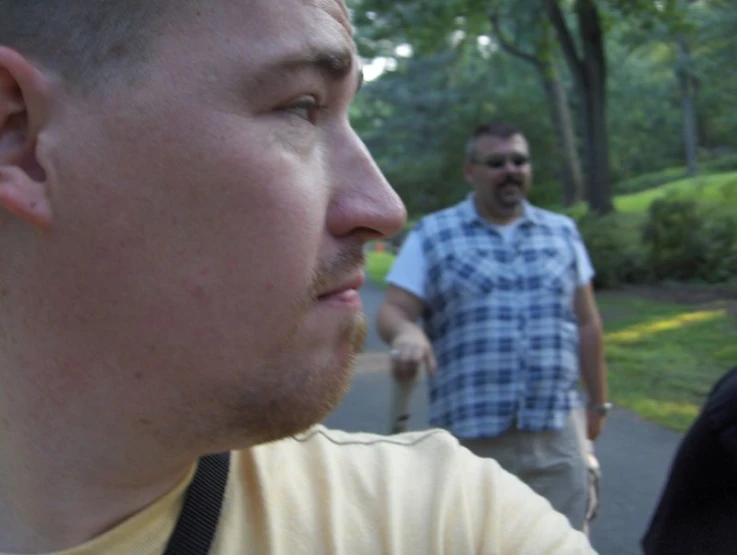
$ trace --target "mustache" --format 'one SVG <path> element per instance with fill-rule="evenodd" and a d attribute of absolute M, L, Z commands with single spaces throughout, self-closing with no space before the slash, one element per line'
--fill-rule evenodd
<path fill-rule="evenodd" d="M 503 187 L 509 185 L 513 185 L 522 186 L 522 180 L 521 180 L 514 176 L 507 176 L 504 181 L 502 181 L 499 185 L 499 187 Z"/>
<path fill-rule="evenodd" d="M 314 272 L 309 290 L 309 298 L 314 298 L 339 283 L 365 266 L 365 256 L 362 244 L 349 247 L 321 263 Z"/>

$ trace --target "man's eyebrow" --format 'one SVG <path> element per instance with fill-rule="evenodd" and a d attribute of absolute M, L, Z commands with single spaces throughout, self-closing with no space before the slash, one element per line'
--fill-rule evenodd
<path fill-rule="evenodd" d="M 347 77 L 350 73 L 354 65 L 354 59 L 352 53 L 349 49 L 322 49 L 310 52 L 306 52 L 287 57 L 283 59 L 275 61 L 270 69 L 286 70 L 314 69 L 324 74 L 333 80 L 341 80 Z"/>
<path fill-rule="evenodd" d="M 285 72 L 298 72 L 306 70 L 316 71 L 333 81 L 342 81 L 351 75 L 356 67 L 355 58 L 352 51 L 347 48 L 326 48 L 297 53 L 276 59 L 270 63 L 260 72 L 261 77 L 258 81 L 267 82 Z M 362 69 L 359 65 L 357 79 L 357 90 L 363 83 L 363 74 Z"/>

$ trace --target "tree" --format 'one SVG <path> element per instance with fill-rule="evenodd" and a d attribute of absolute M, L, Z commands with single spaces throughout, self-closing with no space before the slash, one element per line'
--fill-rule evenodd
<path fill-rule="evenodd" d="M 601 214 L 605 214 L 613 210 L 611 191 L 609 159 L 609 140 L 607 128 L 607 64 L 605 48 L 605 36 L 599 9 L 594 0 L 575 0 L 574 9 L 582 52 L 579 54 L 576 42 L 560 6 L 558 0 L 544 0 L 548 16 L 555 30 L 574 80 L 581 105 L 582 124 L 586 158 L 586 167 L 587 199 L 591 211 Z"/>
<path fill-rule="evenodd" d="M 461 178 L 462 147 L 475 124 L 482 120 L 502 118 L 515 120 L 530 136 L 536 164 L 533 203 L 560 205 L 561 142 L 550 99 L 557 97 L 574 110 L 580 152 L 588 167 L 590 155 L 604 151 L 612 183 L 602 196 L 606 199 L 616 192 L 638 191 L 684 174 L 686 124 L 684 96 L 677 77 L 682 66 L 687 68 L 696 140 L 690 150 L 698 150 L 703 171 L 737 168 L 737 163 L 712 158 L 737 152 L 737 114 L 733 107 L 737 92 L 737 73 L 728 70 L 737 66 L 737 14 L 732 0 L 698 0 L 684 9 L 683 0 L 587 0 L 598 16 L 599 55 L 604 59 L 598 75 L 586 66 L 596 59 L 597 48 L 589 47 L 587 60 L 581 25 L 583 0 L 560 0 L 556 2 L 579 68 L 599 82 L 606 146 L 589 152 L 595 142 L 586 138 L 585 98 L 594 91 L 582 91 L 569 64 L 558 64 L 563 46 L 546 10 L 520 10 L 518 0 L 355 0 L 358 50 L 366 57 L 389 56 L 397 66 L 366 86 L 354 106 L 354 124 L 414 214 L 448 205 L 468 191 Z M 538 67 L 552 60 L 552 82 L 560 86 L 557 93 L 546 87 Z M 689 52 L 684 64 L 678 62 L 678 37 L 682 37 Z M 411 44 L 410 55 L 397 55 L 397 45 Z M 542 6 L 553 0 L 526 0 L 525 7 Z M 601 180 L 587 181 L 586 190 L 598 191 Z"/>
<path fill-rule="evenodd" d="M 677 37 L 678 59 L 675 72 L 678 80 L 682 99 L 683 132 L 685 152 L 689 176 L 694 176 L 698 174 L 698 150 L 697 121 L 695 109 L 694 91 L 695 87 L 690 50 L 687 40 L 684 36 Z"/>
<path fill-rule="evenodd" d="M 558 152 L 552 153 L 553 159 L 558 161 L 558 177 L 563 186 L 561 197 L 565 205 L 572 205 L 583 198 L 583 179 L 575 132 L 564 82 L 557 66 L 555 42 L 548 24 L 538 10 L 520 11 L 515 3 L 508 0 L 490 0 L 483 2 L 468 0 L 429 0 L 388 2 L 384 0 L 364 0 L 355 3 L 357 25 L 359 29 L 359 44 L 365 52 L 386 54 L 391 48 L 390 44 L 405 41 L 411 43 L 416 56 L 432 56 L 443 50 L 456 48 L 461 40 L 474 40 L 479 36 L 492 34 L 505 51 L 530 64 L 535 69 L 549 104 L 548 114 L 558 143 Z M 500 21 L 501 13 L 510 14 L 503 19 L 525 33 L 521 40 L 509 40 Z M 493 78 L 490 65 L 486 72 Z M 532 126 L 539 131 L 540 124 Z"/>
<path fill-rule="evenodd" d="M 536 26 L 540 35 L 533 50 L 526 51 L 507 36 L 503 28 L 498 2 L 494 9 L 490 11 L 489 18 L 494 36 L 502 49 L 509 54 L 531 65 L 539 74 L 542 86 L 548 100 L 551 120 L 558 139 L 562 173 L 561 180 L 563 184 L 563 202 L 565 206 L 571 206 L 583 200 L 583 176 L 576 143 L 576 134 L 570 109 L 567 92 L 558 68 L 554 44 L 550 27 L 545 20 L 540 17 L 540 12 L 534 11 L 537 16 Z"/>
<path fill-rule="evenodd" d="M 353 125 L 375 157 L 380 167 L 405 201 L 411 213 L 420 213 L 446 206 L 461 199 L 468 191 L 468 185 L 462 181 L 465 142 L 476 125 L 486 119 L 508 118 L 517 122 L 522 128 L 531 130 L 530 141 L 532 150 L 539 155 L 533 192 L 536 201 L 560 203 L 559 183 L 550 179 L 560 163 L 554 154 L 554 137 L 546 118 L 545 98 L 537 85 L 535 73 L 515 59 L 500 54 L 488 59 L 469 42 L 450 52 L 399 60 L 396 69 L 386 73 L 379 79 L 367 83 L 354 104 L 352 116 Z"/>

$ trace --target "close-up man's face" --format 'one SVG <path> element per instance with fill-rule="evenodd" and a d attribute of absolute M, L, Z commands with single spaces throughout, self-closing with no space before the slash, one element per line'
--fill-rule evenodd
<path fill-rule="evenodd" d="M 507 210 L 517 207 L 525 198 L 531 185 L 532 173 L 528 143 L 522 135 L 516 134 L 508 138 L 504 138 L 488 135 L 481 135 L 475 142 L 475 155 L 472 163 L 467 164 L 466 177 L 483 203 L 493 210 Z"/>
<path fill-rule="evenodd" d="M 360 68 L 344 6 L 336 0 L 217 0 L 198 11 L 184 8 L 165 34 L 155 39 L 142 71 L 132 79 L 115 82 L 84 99 L 69 93 L 58 101 L 50 126 L 39 136 L 38 153 L 51 189 L 54 219 L 44 263 L 54 274 L 48 305 L 67 307 L 46 315 L 66 335 L 60 336 L 81 368 L 95 367 L 121 394 L 118 402 L 166 435 L 177 420 L 209 433 L 216 427 L 227 438 L 261 441 L 294 433 L 322 419 L 338 403 L 349 383 L 353 356 L 361 345 L 364 325 L 356 290 L 361 285 L 364 242 L 382 235 L 393 235 L 405 222 L 405 209 L 348 123 L 348 107 L 359 86 Z M 72 373 L 69 388 L 79 387 L 83 378 Z"/>

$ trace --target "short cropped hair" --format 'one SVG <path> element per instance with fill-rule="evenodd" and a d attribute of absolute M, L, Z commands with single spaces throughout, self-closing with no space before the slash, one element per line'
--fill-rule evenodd
<path fill-rule="evenodd" d="M 151 40 L 166 21 L 166 17 L 173 7 L 183 8 L 190 0 L 0 0 L 0 44 L 13 49 L 43 68 L 57 73 L 74 88 L 87 92 L 100 83 L 129 72 L 145 60 Z"/>
<path fill-rule="evenodd" d="M 508 139 L 517 135 L 525 136 L 520 128 L 509 122 L 501 121 L 482 124 L 477 126 L 466 145 L 466 157 L 469 162 L 475 161 L 476 151 L 476 142 L 479 137 L 484 136 L 490 136 L 502 139 Z"/>

